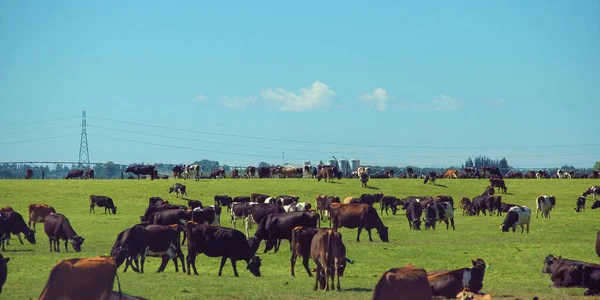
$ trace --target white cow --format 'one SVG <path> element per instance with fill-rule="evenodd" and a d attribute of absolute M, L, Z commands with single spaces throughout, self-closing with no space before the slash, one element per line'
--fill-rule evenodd
<path fill-rule="evenodd" d="M 551 195 L 542 195 L 537 197 L 536 202 L 536 218 L 538 218 L 540 211 L 542 214 L 542 218 L 549 218 L 550 212 L 554 206 L 555 204 L 555 197 Z"/>
<path fill-rule="evenodd" d="M 525 224 L 526 225 L 527 233 L 529 233 L 529 227 L 531 215 L 531 211 L 528 207 L 524 206 L 517 206 L 510 208 L 503 223 L 501 225 L 501 232 L 508 232 L 509 228 L 513 228 L 512 229 L 515 234 L 517 226 L 521 226 L 523 234 Z"/>
<path fill-rule="evenodd" d="M 283 207 L 285 212 L 302 211 L 306 211 L 308 206 L 309 208 L 311 205 L 310 203 L 306 202 L 300 202 L 298 203 L 293 203 L 288 205 L 284 205 Z"/>
<path fill-rule="evenodd" d="M 563 170 L 559 169 L 558 171 L 557 169 L 557 176 L 559 179 L 563 179 L 565 176 L 565 172 Z"/>

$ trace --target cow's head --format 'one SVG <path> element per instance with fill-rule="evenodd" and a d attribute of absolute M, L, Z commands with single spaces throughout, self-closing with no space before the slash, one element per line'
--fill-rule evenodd
<path fill-rule="evenodd" d="M 30 244 L 36 244 L 35 233 L 31 230 L 30 230 L 24 234 L 25 236 L 25 237 Z"/>
<path fill-rule="evenodd" d="M 6 257 L 8 258 L 4 258 L 0 253 L 0 264 L 6 265 L 9 262 L 10 258 Z"/>
<path fill-rule="evenodd" d="M 171 193 L 176 189 L 174 187 L 170 187 L 169 189 L 169 193 Z"/>
<path fill-rule="evenodd" d="M 591 209 L 595 209 L 599 207 L 600 207 L 600 200 L 597 200 L 592 204 Z"/>
<path fill-rule="evenodd" d="M 128 247 L 119 247 L 113 251 L 111 251 L 111 255 L 115 260 L 115 261 L 117 268 L 121 266 L 123 262 L 125 262 L 126 259 L 128 255 Z"/>
<path fill-rule="evenodd" d="M 377 231 L 380 238 L 383 242 L 389 242 L 388 227 L 382 226 L 384 227 L 379 228 L 378 231 Z"/>
<path fill-rule="evenodd" d="M 80 252 L 81 250 L 81 245 L 83 244 L 84 240 L 84 238 L 80 236 L 75 236 L 71 241 L 71 243 L 73 248 L 76 252 Z"/>
<path fill-rule="evenodd" d="M 260 245 L 261 240 L 258 237 L 254 236 L 248 239 L 248 244 L 250 249 L 252 253 L 256 253 L 257 252 Z"/>
<path fill-rule="evenodd" d="M 421 221 L 417 219 L 417 221 L 416 219 L 413 223 L 413 229 L 416 230 L 420 230 L 421 222 Z"/>
<path fill-rule="evenodd" d="M 549 274 L 552 273 L 551 269 L 551 265 L 556 262 L 561 258 L 560 255 L 558 259 L 551 254 L 547 256 L 544 261 L 544 266 L 542 270 L 542 274 L 543 273 Z"/>
<path fill-rule="evenodd" d="M 261 258 L 257 256 L 255 256 L 248 262 L 247 269 L 255 276 L 260 277 L 261 275 L 260 271 L 261 263 Z"/>
<path fill-rule="evenodd" d="M 115 207 L 111 209 L 113 214 L 116 214 L 117 210 L 117 206 L 113 206 Z"/>

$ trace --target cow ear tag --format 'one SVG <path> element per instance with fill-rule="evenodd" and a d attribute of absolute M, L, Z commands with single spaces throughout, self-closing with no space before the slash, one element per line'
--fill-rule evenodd
<path fill-rule="evenodd" d="M 490 269 L 490 266 L 487 262 L 486 265 L 486 269 Z"/>

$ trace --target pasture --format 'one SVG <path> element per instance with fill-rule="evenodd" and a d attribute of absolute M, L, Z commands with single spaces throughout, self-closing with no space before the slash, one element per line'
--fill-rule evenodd
<path fill-rule="evenodd" d="M 300 196 L 300 201 L 314 202 L 317 194 L 337 195 L 341 198 L 368 193 L 382 193 L 400 198 L 411 195 L 451 195 L 455 200 L 456 231 L 446 230 L 443 222 L 433 230 L 410 231 L 403 210 L 396 215 L 382 216 L 382 220 L 389 229 L 390 243 L 382 243 L 373 229 L 374 242 L 369 242 L 367 233 L 363 231 L 360 242 L 356 242 L 356 229 L 341 229 L 349 258 L 356 262 L 348 266 L 341 281 L 342 292 L 312 291 L 314 280 L 307 276 L 299 260 L 296 265 L 296 278 L 290 276 L 290 252 L 287 241 L 283 241 L 280 253 L 263 253 L 264 241 L 257 254 L 262 258 L 261 278 L 254 277 L 245 268 L 245 261 L 238 262 L 239 278 L 235 278 L 229 260 L 224 268 L 222 277 L 217 276 L 220 259 L 199 255 L 197 262 L 199 276 L 176 273 L 171 262 L 163 273 L 155 273 L 161 261 L 157 258 L 147 258 L 146 273 L 122 272 L 124 265 L 118 271 L 122 289 L 126 293 L 153 299 L 290 299 L 307 298 L 348 299 L 371 299 L 373 288 L 383 271 L 411 263 L 427 270 L 463 268 L 470 265 L 469 259 L 482 258 L 492 266 L 486 271 L 483 291 L 493 294 L 494 299 L 532 299 L 535 295 L 542 299 L 583 299 L 583 288 L 559 289 L 549 287 L 551 281 L 548 274 L 541 274 L 543 259 L 549 254 L 596 263 L 600 261 L 595 252 L 596 233 L 599 229 L 600 211 L 590 209 L 594 197 L 588 196 L 585 213 L 575 213 L 575 199 L 592 184 L 598 184 L 598 180 L 506 180 L 509 194 L 502 194 L 503 202 L 529 206 L 534 213 L 536 196 L 542 194 L 556 195 L 557 203 L 550 220 L 532 217 L 530 234 L 501 233 L 499 226 L 504 217 L 494 216 L 462 216 L 457 204 L 462 196 L 473 197 L 482 193 L 490 181 L 439 179 L 436 185 L 424 184 L 420 179 L 371 179 L 368 183 L 371 188 L 363 189 L 358 179 L 343 179 L 334 183 L 318 182 L 313 179 L 240 179 L 188 181 L 168 179 L 163 180 L 0 180 L 0 207 L 11 206 L 27 220 L 27 204 L 34 203 L 49 204 L 68 217 L 73 227 L 85 240 L 80 253 L 71 252 L 50 253 L 48 239 L 43 232 L 43 224 L 37 224 L 36 245 L 20 245 L 15 235 L 3 255 L 10 258 L 7 281 L 0 299 L 36 299 L 42 290 L 51 269 L 60 259 L 108 254 L 119 232 L 138 223 L 150 196 L 159 196 L 175 204 L 187 204 L 167 191 L 176 182 L 187 184 L 189 199 L 201 200 L 205 205 L 211 205 L 214 194 L 247 195 L 255 192 L 273 195 L 288 194 Z M 96 214 L 89 214 L 89 198 L 91 194 L 111 196 L 118 208 L 117 215 L 104 215 L 104 209 L 96 208 Z M 225 208 L 221 217 L 222 226 L 231 227 L 230 218 Z M 321 227 L 329 226 L 326 219 Z M 182 249 L 187 255 L 187 246 Z"/>

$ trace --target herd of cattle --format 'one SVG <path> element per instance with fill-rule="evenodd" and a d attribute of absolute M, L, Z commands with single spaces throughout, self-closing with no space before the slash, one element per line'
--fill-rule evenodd
<path fill-rule="evenodd" d="M 146 257 L 156 257 L 162 260 L 157 272 L 162 272 L 171 260 L 177 273 L 181 262 L 181 271 L 197 275 L 196 258 L 198 254 L 222 258 L 218 273 L 220 277 L 227 259 L 231 260 L 234 276 L 238 276 L 236 261 L 245 261 L 247 270 L 255 276 L 261 276 L 262 261 L 257 254 L 261 241 L 265 242 L 263 253 L 270 251 L 279 252 L 281 240 L 288 240 L 291 251 L 291 275 L 295 277 L 294 266 L 298 257 L 302 257 L 302 263 L 309 277 L 315 277 L 314 289 L 341 289 L 340 280 L 348 263 L 354 262 L 346 256 L 346 248 L 338 228 L 357 228 L 357 243 L 363 228 L 368 232 L 369 240 L 373 242 L 371 232 L 374 228 L 382 242 L 389 242 L 389 231 L 379 216 L 391 210 L 395 216 L 400 208 L 404 210 L 410 230 L 420 230 L 423 222 L 426 229 L 435 229 L 437 223 L 445 222 L 447 231 L 450 227 L 455 230 L 454 214 L 455 204 L 452 196 L 410 196 L 401 199 L 390 195 L 376 194 L 363 194 L 359 197 L 317 196 L 314 203 L 300 201 L 299 197 L 292 195 L 274 196 L 256 193 L 246 196 L 215 195 L 213 205 L 204 205 L 201 201 L 188 199 L 185 185 L 177 183 L 168 189 L 187 201 L 187 206 L 171 204 L 160 197 L 150 197 L 148 205 L 140 217 L 140 223 L 119 233 L 108 257 L 103 256 L 87 259 L 62 260 L 54 268 L 39 299 L 57 299 L 78 292 L 63 287 L 67 274 L 60 275 L 61 265 L 97 273 L 94 282 L 87 285 L 85 293 L 113 297 L 112 286 L 117 269 L 125 262 L 125 272 L 130 266 L 134 272 L 143 273 Z M 487 265 L 480 257 L 468 267 L 455 270 L 438 270 L 429 272 L 411 265 L 386 271 L 374 288 L 374 299 L 429 299 L 433 296 L 466 299 L 491 299 L 490 295 L 480 294 Z M 65 252 L 70 242 L 76 252 L 80 251 L 85 239 L 77 234 L 67 217 L 46 204 L 29 204 L 28 209 L 28 225 L 19 213 L 8 207 L 0 209 L 0 241 L 4 252 L 11 234 L 16 235 L 22 245 L 21 234 L 30 244 L 35 244 L 36 223 L 43 223 L 50 251 L 60 252 L 60 240 L 64 241 Z M 503 179 L 493 176 L 483 193 L 471 200 L 465 196 L 458 202 L 463 215 L 474 216 L 490 214 L 506 215 L 500 227 L 502 232 L 515 231 L 519 225 L 522 233 L 529 230 L 531 211 L 527 206 L 504 203 L 501 195 L 496 195 L 495 188 L 506 193 L 507 189 Z M 543 272 L 550 274 L 555 287 L 579 286 L 588 288 L 585 295 L 600 294 L 600 265 L 554 257 L 550 255 L 546 258 Z M 109 196 L 90 195 L 89 199 L 90 213 L 95 213 L 95 207 L 104 208 L 106 214 L 117 214 L 117 206 Z M 550 194 L 536 197 L 536 217 L 549 218 L 557 199 Z M 592 209 L 600 207 L 600 201 L 595 198 L 600 192 L 600 186 L 591 186 L 577 200 L 576 212 L 584 211 L 586 196 L 593 195 L 595 200 Z M 0 291 L 6 279 L 8 258 L 0 257 Z M 317 175 L 324 174 L 323 178 L 335 177 L 338 170 L 324 166 Z M 221 216 L 225 209 L 231 218 L 232 228 L 221 227 Z M 241 221 L 246 234 L 236 229 L 237 221 Z M 323 229 L 320 222 L 329 219 L 329 226 Z M 311 270 L 308 263 L 312 258 L 317 268 Z M 596 248 L 600 257 L 600 231 Z M 253 225 L 258 225 L 254 235 L 249 234 Z M 187 256 L 181 248 L 187 241 Z M 364 168 L 359 176 L 369 177 Z M 379 213 L 373 206 L 379 202 Z"/>

